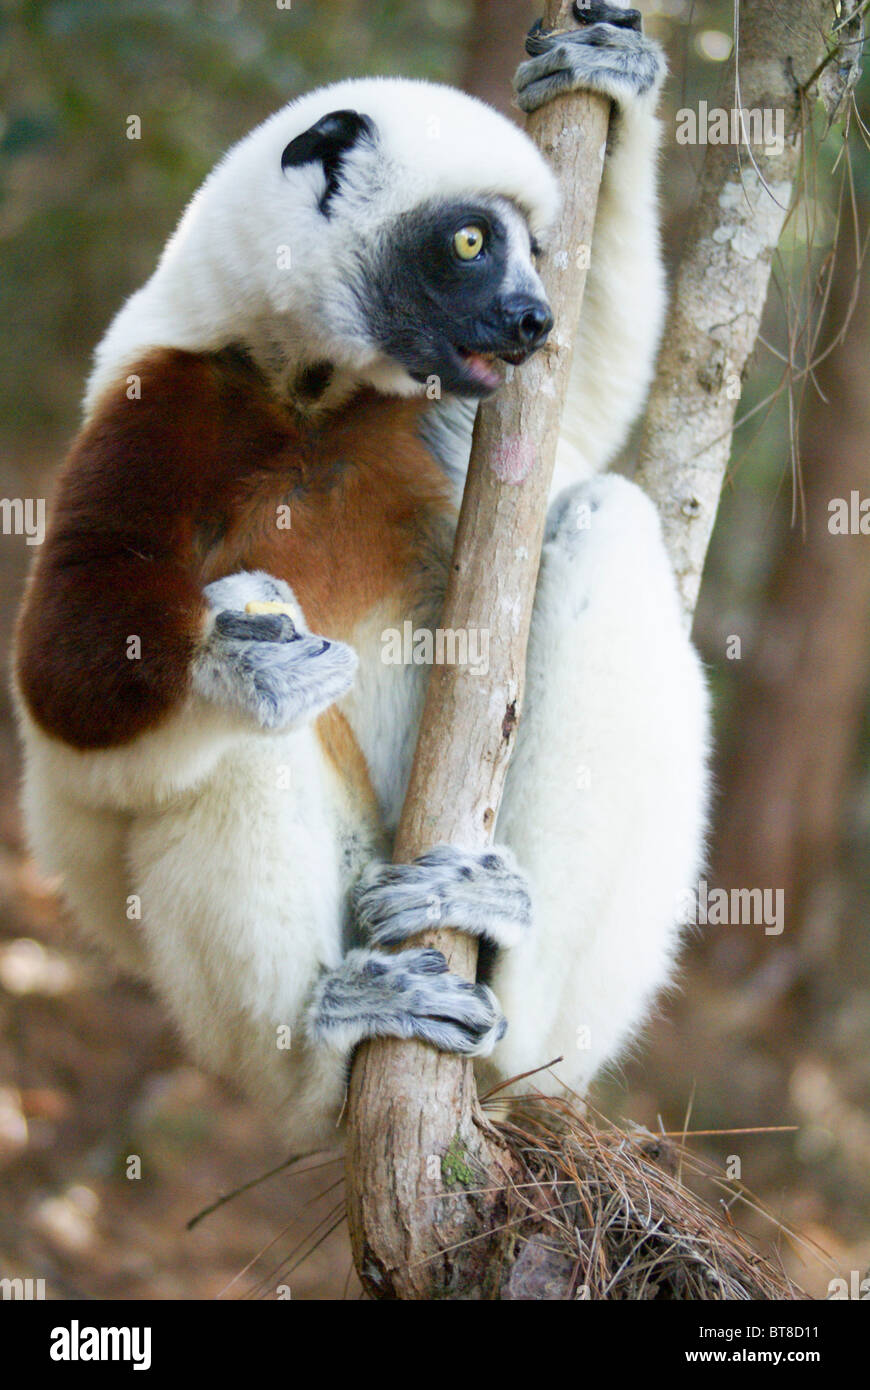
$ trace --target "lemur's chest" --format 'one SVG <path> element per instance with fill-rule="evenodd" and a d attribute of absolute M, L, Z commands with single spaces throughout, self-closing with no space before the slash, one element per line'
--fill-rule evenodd
<path fill-rule="evenodd" d="M 413 752 L 428 667 L 410 634 L 436 627 L 452 544 L 455 516 L 447 479 L 418 436 L 419 403 L 366 396 L 329 429 L 308 442 L 302 465 L 266 470 L 244 491 L 204 565 L 205 580 L 243 568 L 261 569 L 290 583 L 311 631 L 347 642 L 357 651 L 360 663 L 354 688 L 339 707 L 349 727 L 337 740 L 334 711 L 321 719 L 324 746 L 342 774 L 358 778 L 358 767 L 348 768 L 348 732 L 360 751 L 385 825 L 391 828 L 398 815 Z"/>

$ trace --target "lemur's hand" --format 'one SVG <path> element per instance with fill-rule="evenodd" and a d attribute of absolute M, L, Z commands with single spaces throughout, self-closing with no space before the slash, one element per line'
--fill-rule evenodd
<path fill-rule="evenodd" d="M 355 652 L 346 644 L 316 636 L 304 630 L 301 614 L 287 585 L 262 572 L 242 572 L 209 584 L 203 592 L 214 615 L 212 626 L 193 664 L 193 688 L 208 701 L 245 712 L 265 729 L 278 729 L 313 717 L 350 690 L 358 662 Z M 294 616 L 285 611 L 245 611 L 248 606 L 268 605 L 291 608 Z"/>
<path fill-rule="evenodd" d="M 567 32 L 547 34 L 538 23 L 526 38 L 526 51 L 533 56 L 518 67 L 514 80 L 517 103 L 527 114 L 564 92 L 585 89 L 611 98 L 618 108 L 624 108 L 642 99 L 648 102 L 655 98 L 666 73 L 665 57 L 660 46 L 642 34 L 640 11 L 620 9 L 604 0 L 589 0 L 588 4 L 574 4 L 574 14 L 586 27 Z"/>
<path fill-rule="evenodd" d="M 493 849 L 478 853 L 465 852 L 445 843 L 407 864 L 373 863 L 365 870 L 355 889 L 353 903 L 354 921 L 362 936 L 374 945 L 395 945 L 427 929 L 446 925 L 484 939 L 501 948 L 515 946 L 531 929 L 532 909 L 528 882 L 508 849 Z"/>

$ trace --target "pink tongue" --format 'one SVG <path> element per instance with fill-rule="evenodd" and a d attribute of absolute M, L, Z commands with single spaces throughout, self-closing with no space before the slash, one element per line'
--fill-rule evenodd
<path fill-rule="evenodd" d="M 475 353 L 468 353 L 465 358 L 467 366 L 472 376 L 487 385 L 499 385 L 501 381 L 501 376 L 494 363 Z"/>

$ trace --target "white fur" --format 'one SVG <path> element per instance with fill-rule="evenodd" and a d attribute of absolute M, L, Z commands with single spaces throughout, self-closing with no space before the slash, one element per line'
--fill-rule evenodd
<path fill-rule="evenodd" d="M 514 200 L 527 212 L 532 232 L 543 234 L 554 215 L 558 197 L 554 177 L 525 134 L 485 104 L 439 84 L 385 79 L 347 80 L 297 99 L 264 122 L 229 151 L 193 198 L 149 282 L 125 303 L 98 348 L 84 406 L 89 415 L 102 393 L 149 347 L 172 346 L 194 350 L 218 349 L 230 342 L 245 341 L 279 385 L 294 376 L 303 360 L 330 359 L 354 378 L 391 393 L 418 392 L 421 388 L 361 335 L 353 288 L 358 270 L 355 253 L 361 241 L 375 234 L 385 218 L 411 210 L 426 198 L 496 195 Z M 350 108 L 371 116 L 381 135 L 376 157 L 363 141 L 345 160 L 339 215 L 325 220 L 316 210 L 316 199 L 325 184 L 321 168 L 313 164 L 282 173 L 281 152 L 292 139 L 330 111 Z M 370 196 L 373 175 L 383 189 L 373 212 Z M 281 247 L 290 248 L 290 268 L 278 268 Z M 328 403 L 340 399 L 340 380 Z"/>
<path fill-rule="evenodd" d="M 608 155 L 599 200 L 582 316 L 572 363 L 572 380 L 563 416 L 554 487 L 556 493 L 569 482 L 589 477 L 617 454 L 642 406 L 651 381 L 666 305 L 666 291 L 657 214 L 656 171 L 660 127 L 650 106 L 645 102 L 621 112 L 615 127 L 613 146 Z"/>
<path fill-rule="evenodd" d="M 562 1053 L 561 1078 L 580 1092 L 633 1035 L 672 968 L 676 896 L 697 874 L 706 807 L 707 701 L 699 664 L 682 631 L 675 589 L 652 506 L 633 485 L 619 478 L 593 478 L 555 500 L 529 647 L 528 696 L 497 830 L 531 878 L 535 923 L 529 936 L 499 958 L 494 983 L 509 1022 L 508 1034 L 480 1069 L 488 1082 L 541 1065 Z M 307 1039 L 303 1018 L 320 970 L 337 966 L 347 945 L 346 895 L 367 862 L 387 850 L 324 760 L 310 726 L 272 735 L 194 700 L 177 717 L 127 748 L 80 754 L 41 734 L 21 708 L 27 753 L 25 807 L 34 849 L 46 867 L 65 876 L 70 902 L 86 926 L 113 944 L 124 963 L 149 974 L 199 1060 L 246 1085 L 267 1106 L 294 1149 L 332 1141 L 343 1095 L 342 1059 Z M 398 393 L 412 389 L 411 380 L 362 341 L 345 292 L 353 277 L 352 232 L 367 234 L 373 213 L 354 194 L 372 173 L 365 151 L 351 156 L 339 214 L 327 221 L 304 210 L 299 188 L 323 179 L 314 165 L 283 178 L 279 158 L 286 143 L 328 110 L 351 106 L 371 116 L 386 135 L 391 174 L 378 212 L 407 210 L 436 193 L 505 196 L 525 207 L 536 233 L 544 230 L 556 206 L 553 178 L 523 133 L 481 104 L 441 86 L 378 80 L 343 83 L 292 103 L 234 148 L 197 193 L 151 279 L 123 308 L 98 349 L 85 410 L 150 346 L 211 349 L 244 339 L 278 381 L 304 358 L 338 360 L 348 383 L 367 381 Z M 606 172 L 561 457 L 562 481 L 582 479 L 604 466 L 624 437 L 649 381 L 664 303 L 654 193 L 656 121 L 640 103 L 623 116 Z M 385 607 L 357 635 L 361 661 L 354 687 L 341 703 L 365 754 L 388 829 L 394 826 L 407 780 L 425 671 L 383 667 L 377 634 L 406 616 Z M 437 625 L 439 601 L 435 583 L 422 624 Z M 294 270 L 276 269 L 277 247 L 290 245 Z M 281 1024 L 295 1032 L 289 1052 L 277 1047 Z M 128 895 L 141 899 L 142 921 L 128 918 Z"/>
<path fill-rule="evenodd" d="M 500 953 L 492 985 L 511 1024 L 486 1074 L 490 1083 L 563 1056 L 555 1074 L 581 1095 L 603 1064 L 619 1055 L 646 1016 L 656 994 L 669 977 L 678 943 L 675 919 L 677 892 L 696 878 L 707 790 L 703 752 L 708 740 L 707 698 L 700 663 L 684 636 L 678 599 L 653 505 L 633 484 L 613 474 L 579 485 L 563 498 L 564 518 L 544 550 L 527 664 L 527 698 L 495 837 L 511 846 L 533 883 L 534 931 L 512 951 Z M 558 1089 L 554 1076 L 545 1073 L 530 1083 L 545 1091 Z"/>

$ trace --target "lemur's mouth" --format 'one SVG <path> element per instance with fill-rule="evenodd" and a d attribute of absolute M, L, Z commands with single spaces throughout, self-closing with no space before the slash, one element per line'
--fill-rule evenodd
<path fill-rule="evenodd" d="M 503 373 L 497 363 L 496 355 L 492 353 L 483 353 L 457 346 L 457 351 L 469 376 L 482 386 L 488 390 L 494 390 L 502 384 L 503 378 Z"/>
<path fill-rule="evenodd" d="M 511 352 L 484 352 L 457 345 L 456 349 L 468 373 L 475 381 L 488 390 L 496 390 L 503 382 L 504 376 L 500 363 L 519 365 L 530 355 L 529 351 L 521 349 Z"/>

